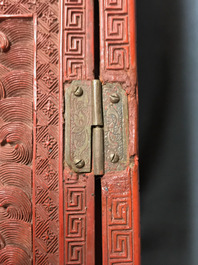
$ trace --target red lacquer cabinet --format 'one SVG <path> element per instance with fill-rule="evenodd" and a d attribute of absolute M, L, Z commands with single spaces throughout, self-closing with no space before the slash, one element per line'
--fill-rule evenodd
<path fill-rule="evenodd" d="M 0 4 L 0 264 L 23 265 L 33 264 L 104 265 L 140 265 L 139 193 L 138 180 L 137 121 L 138 102 L 135 39 L 135 4 L 133 0 L 91 0 L 1 0 Z"/>

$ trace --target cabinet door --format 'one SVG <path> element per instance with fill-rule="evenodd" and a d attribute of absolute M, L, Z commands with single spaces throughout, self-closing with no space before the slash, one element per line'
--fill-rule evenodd
<path fill-rule="evenodd" d="M 103 0 L 97 1 L 89 0 L 2 0 L 0 4 L 0 263 L 21 265 L 36 264 L 64 264 L 73 265 L 84 264 L 88 265 L 101 264 L 108 265 L 129 264 L 140 265 L 139 227 L 138 161 L 137 152 L 137 86 L 135 44 L 135 27 L 134 0 Z M 92 112 L 88 110 L 89 94 L 86 102 L 78 102 L 69 97 L 70 110 L 72 117 L 69 145 L 65 135 L 68 114 L 65 109 L 65 96 L 69 90 L 79 82 L 86 87 L 95 79 L 100 79 L 102 85 L 104 118 L 104 174 L 100 177 L 94 176 L 93 167 L 92 140 L 84 140 L 92 134 L 92 130 L 86 132 L 86 124 L 92 116 Z M 87 165 L 77 173 L 66 161 L 66 155 L 68 149 L 74 154 L 76 149 Z M 114 110 L 108 98 L 116 92 L 123 98 Z M 119 156 L 120 162 L 116 164 L 111 158 L 112 153 Z M 124 116 L 124 122 L 119 120 L 120 115 Z M 123 138 L 124 144 L 116 142 Z"/>
<path fill-rule="evenodd" d="M 111 152 L 118 154 L 121 160 L 123 157 L 123 153 L 127 152 L 127 161 L 123 167 L 106 165 L 107 169 L 104 176 L 101 179 L 102 205 L 103 264 L 119 265 L 131 264 L 140 265 L 140 241 L 139 218 L 138 157 L 137 113 L 138 107 L 137 67 L 136 62 L 135 35 L 135 0 L 99 0 L 100 10 L 100 79 L 106 86 L 105 93 L 119 93 L 116 87 L 121 86 L 121 89 L 127 97 L 127 102 L 122 102 L 125 107 L 127 104 L 128 114 L 127 120 L 128 126 L 128 131 L 122 129 L 125 128 L 119 120 L 119 113 L 122 109 L 118 109 L 109 113 L 107 121 L 107 128 L 105 146 L 106 147 L 105 156 L 111 148 Z M 122 142 L 118 145 L 118 138 L 123 138 L 127 135 L 126 143 Z M 114 131 L 109 124 L 113 125 Z M 112 86 L 114 91 L 108 91 L 112 89 Z M 113 169 L 108 171 L 109 167 Z"/>

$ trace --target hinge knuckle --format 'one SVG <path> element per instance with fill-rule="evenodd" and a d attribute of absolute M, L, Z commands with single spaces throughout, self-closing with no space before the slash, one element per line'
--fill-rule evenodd
<path fill-rule="evenodd" d="M 101 84 L 99 80 L 93 80 L 92 83 L 93 103 L 93 134 L 92 138 L 93 144 L 93 160 L 94 174 L 97 175 L 103 175 L 104 173 L 104 146 L 103 148 L 104 140 L 104 132 L 102 126 L 103 126 L 102 103 L 102 88 Z"/>
<path fill-rule="evenodd" d="M 99 127 L 95 127 L 94 129 L 93 127 L 93 161 L 94 171 L 94 175 L 103 175 L 104 173 L 104 133 L 103 128 Z"/>
<path fill-rule="evenodd" d="M 92 83 L 93 102 L 93 126 L 103 126 L 102 108 L 102 88 L 101 84 L 99 80 L 93 80 Z"/>

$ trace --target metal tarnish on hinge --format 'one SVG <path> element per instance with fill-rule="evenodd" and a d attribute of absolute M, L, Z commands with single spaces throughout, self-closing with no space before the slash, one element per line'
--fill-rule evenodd
<path fill-rule="evenodd" d="M 91 81 L 74 81 L 70 84 L 65 84 L 65 159 L 68 165 L 77 173 L 87 173 L 92 171 L 92 163 L 94 175 L 102 175 L 106 172 L 113 171 L 120 171 L 126 168 L 127 162 L 128 134 L 128 113 L 127 96 L 120 83 L 108 83 L 102 86 L 99 80 L 95 80 Z"/>
<path fill-rule="evenodd" d="M 92 82 L 93 104 L 93 125 L 96 126 L 103 126 L 103 122 L 102 107 L 102 88 L 101 84 L 99 80 L 93 80 Z"/>
<path fill-rule="evenodd" d="M 103 86 L 103 107 L 104 129 L 104 145 L 105 167 L 105 172 L 114 171 L 121 171 L 126 168 L 128 159 L 127 155 L 128 141 L 128 104 L 127 97 L 126 93 L 121 84 L 117 83 L 108 83 Z"/>
<path fill-rule="evenodd" d="M 68 165 L 76 172 L 82 173 L 91 172 L 91 141 L 92 111 L 92 96 L 91 89 L 92 91 L 91 81 L 74 81 L 70 84 L 65 85 L 65 148 L 65 158 Z"/>
<path fill-rule="evenodd" d="M 102 107 L 102 88 L 101 84 L 99 80 L 94 80 L 92 81 L 93 101 L 93 145 L 92 143 L 93 149 L 93 157 L 94 175 L 103 175 L 104 173 L 104 140 L 103 121 L 103 117 L 102 112 L 103 114 Z"/>

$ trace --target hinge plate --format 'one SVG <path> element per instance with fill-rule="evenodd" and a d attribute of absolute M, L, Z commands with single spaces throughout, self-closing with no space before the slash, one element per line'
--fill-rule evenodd
<path fill-rule="evenodd" d="M 121 85 L 117 83 L 108 83 L 102 86 L 102 91 L 98 80 L 92 81 L 74 81 L 70 84 L 65 84 L 65 158 L 68 165 L 77 173 L 87 173 L 92 171 L 92 163 L 94 175 L 100 175 L 110 171 L 120 171 L 126 168 L 127 162 L 128 132 L 128 111 L 127 96 Z M 101 105 L 101 100 L 103 101 Z"/>
<path fill-rule="evenodd" d="M 125 91 L 119 83 L 108 83 L 103 86 L 103 106 L 104 128 L 104 145 L 105 167 L 105 172 L 114 171 L 121 171 L 126 168 L 128 159 L 127 155 L 128 141 L 128 105 L 127 96 Z"/>
<path fill-rule="evenodd" d="M 74 81 L 70 84 L 66 84 L 64 88 L 65 88 L 65 158 L 68 165 L 76 172 L 80 172 L 82 173 L 91 171 L 91 137 L 92 115 L 92 100 L 91 85 L 91 81 Z"/>

